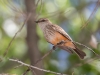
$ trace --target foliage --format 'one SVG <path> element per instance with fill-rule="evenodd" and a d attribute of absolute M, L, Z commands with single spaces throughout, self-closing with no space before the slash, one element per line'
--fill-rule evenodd
<path fill-rule="evenodd" d="M 100 54 L 100 42 L 99 44 L 100 38 L 100 9 L 99 7 L 95 14 L 91 19 L 87 26 L 82 29 L 81 28 L 85 23 L 94 9 L 96 5 L 96 0 L 62 0 L 42 0 L 42 6 L 41 6 L 41 2 L 38 6 L 36 10 L 37 15 L 39 13 L 40 13 L 39 18 L 42 17 L 47 17 L 54 23 L 59 25 L 71 36 L 73 40 L 81 43 L 88 46 L 93 49 L 96 53 Z M 23 73 L 26 69 L 28 67 L 19 67 L 16 69 L 13 68 L 17 65 L 15 63 L 11 62 L 8 61 L 8 58 L 16 58 L 21 60 L 26 63 L 30 63 L 30 61 L 27 52 L 27 47 L 25 39 L 26 37 L 26 27 L 28 26 L 24 26 L 24 27 L 14 40 L 12 45 L 11 45 L 8 53 L 6 57 L 7 58 L 3 57 L 3 54 L 7 47 L 7 46 L 14 35 L 18 30 L 21 26 L 24 21 L 25 17 L 26 16 L 22 16 L 25 15 L 25 5 L 23 0 L 10 0 L 12 1 L 4 0 L 0 0 L 0 44 L 1 42 L 0 51 L 0 58 L 4 59 L 2 60 L 4 61 L 0 62 L 0 73 L 6 73 L 19 75 Z M 88 60 L 94 58 L 95 56 L 92 52 L 85 48 L 81 46 L 79 46 L 80 49 L 84 51 L 87 55 L 84 60 L 80 60 L 75 54 L 70 54 L 67 52 L 63 50 L 57 49 L 54 51 L 42 61 L 44 61 L 44 68 L 52 71 L 65 73 L 71 75 L 74 71 L 74 74 L 72 75 L 100 75 L 100 68 L 99 66 L 100 62 L 98 59 L 85 64 L 84 63 Z M 44 38 L 42 33 L 39 27 L 37 25 L 37 33 L 39 37 L 38 44 L 38 46 L 41 52 L 42 56 L 49 50 L 52 48 L 52 45 L 48 44 Z M 46 73 L 44 74 L 48 75 L 52 75 L 54 74 Z M 78 64 L 82 64 L 81 66 L 77 66 Z M 42 9 L 40 12 L 40 6 Z M 31 75 L 31 73 L 28 73 L 28 75 Z"/>

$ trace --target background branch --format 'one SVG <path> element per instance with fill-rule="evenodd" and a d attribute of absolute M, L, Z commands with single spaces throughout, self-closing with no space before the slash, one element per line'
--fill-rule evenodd
<path fill-rule="evenodd" d="M 98 8 L 100 4 L 100 0 L 98 0 L 95 7 L 93 11 L 86 22 L 81 28 L 82 29 L 87 25 L 88 25 L 89 22 L 94 15 Z"/>
<path fill-rule="evenodd" d="M 40 61 L 41 61 L 53 51 L 53 49 L 52 49 L 49 51 L 44 55 L 42 56 L 44 57 L 42 57 L 36 61 L 34 65 L 33 66 L 37 65 Z M 29 68 L 21 75 L 26 75 L 28 71 L 29 73 L 30 69 L 33 70 L 30 68 Z"/>
<path fill-rule="evenodd" d="M 68 74 L 64 74 L 56 72 L 55 72 L 48 70 L 43 69 L 30 65 L 18 60 L 14 59 L 9 59 L 9 61 L 12 61 L 23 65 L 24 66 L 28 67 L 39 70 L 40 71 L 47 72 L 59 75 L 66 75 Z"/>
<path fill-rule="evenodd" d="M 38 0 L 38 3 L 37 1 L 36 7 L 33 8 L 31 12 L 29 12 L 26 18 L 26 19 L 20 29 L 16 32 L 14 36 L 9 43 L 3 55 L 4 55 L 4 58 L 6 56 L 9 50 L 9 49 L 13 42 L 18 33 L 22 31 L 20 30 L 22 30 L 24 26 L 27 22 L 32 14 L 32 13 L 37 7 L 40 0 Z"/>

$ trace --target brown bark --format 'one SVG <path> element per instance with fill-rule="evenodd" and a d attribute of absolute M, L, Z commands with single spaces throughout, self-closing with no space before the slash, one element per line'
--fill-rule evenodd
<path fill-rule="evenodd" d="M 28 47 L 28 52 L 31 62 L 31 63 L 33 66 L 35 62 L 41 57 L 40 54 L 38 47 L 37 43 L 38 45 L 38 37 L 36 33 L 36 25 L 34 21 L 35 21 L 35 18 L 36 14 L 35 10 L 32 9 L 35 7 L 35 0 L 25 0 L 26 8 L 28 13 L 31 12 L 33 13 L 32 14 L 27 23 L 27 38 L 26 39 Z M 36 74 L 39 75 L 43 75 L 43 72 L 36 70 L 35 69 Z M 42 62 L 38 62 L 40 63 L 35 66 L 38 66 L 39 68 L 43 68 L 42 65 L 43 67 Z M 32 10 L 33 10 L 34 11 L 32 11 Z"/>

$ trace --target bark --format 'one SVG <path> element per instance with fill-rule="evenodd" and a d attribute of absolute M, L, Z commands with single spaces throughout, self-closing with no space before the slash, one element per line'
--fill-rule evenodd
<path fill-rule="evenodd" d="M 41 57 L 38 47 L 38 37 L 36 33 L 36 25 L 34 21 L 35 21 L 35 18 L 36 14 L 35 9 L 33 12 L 32 11 L 35 6 L 35 0 L 25 0 L 26 7 L 27 13 L 31 12 L 32 12 L 32 15 L 31 16 L 28 21 L 27 24 L 27 35 L 26 39 L 28 47 L 28 52 L 31 62 L 31 63 L 33 66 L 35 62 Z M 39 75 L 43 75 L 43 72 L 41 71 L 35 70 L 36 74 Z M 42 68 L 44 68 L 42 66 L 42 62 L 38 62 L 40 63 L 36 65 L 37 67 Z"/>

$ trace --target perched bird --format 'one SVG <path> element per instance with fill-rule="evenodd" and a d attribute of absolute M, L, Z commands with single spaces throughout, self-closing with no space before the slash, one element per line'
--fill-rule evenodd
<path fill-rule="evenodd" d="M 54 47 L 58 46 L 57 47 L 67 51 L 70 53 L 71 53 L 75 52 L 81 59 L 85 58 L 83 57 L 87 55 L 81 50 L 77 48 L 77 47 L 69 35 L 59 26 L 52 23 L 49 19 L 45 18 L 41 18 L 38 20 L 34 22 L 38 23 L 39 26 L 43 32 L 44 36 L 48 42 L 54 45 Z"/>

